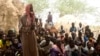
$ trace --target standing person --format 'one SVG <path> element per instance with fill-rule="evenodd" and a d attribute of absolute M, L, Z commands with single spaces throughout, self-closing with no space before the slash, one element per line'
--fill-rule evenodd
<path fill-rule="evenodd" d="M 86 25 L 85 30 L 84 40 L 85 44 L 89 39 L 91 35 L 91 30 L 88 25 L 87 27 Z"/>
<path fill-rule="evenodd" d="M 60 30 L 61 35 L 62 34 L 66 32 L 65 31 L 63 25 L 61 25 Z"/>
<path fill-rule="evenodd" d="M 37 42 L 35 36 L 34 30 L 35 26 L 34 27 L 35 20 L 35 16 L 33 10 L 32 4 L 28 4 L 26 7 L 26 11 L 25 15 L 21 18 L 20 22 L 20 26 L 19 24 L 20 28 L 21 26 L 20 31 L 22 44 L 23 56 L 38 56 Z"/>
<path fill-rule="evenodd" d="M 70 30 L 73 40 L 75 40 L 76 34 L 77 28 L 76 30 L 75 23 L 72 23 L 72 28 L 71 26 Z"/>
<path fill-rule="evenodd" d="M 82 35 L 83 31 L 82 23 L 79 23 L 78 34 L 81 33 Z"/>
<path fill-rule="evenodd" d="M 49 12 L 47 20 L 51 25 L 53 25 L 52 16 L 51 12 Z"/>
<path fill-rule="evenodd" d="M 70 29 L 71 34 L 72 32 L 76 33 L 76 30 L 75 23 L 72 23 L 72 27 Z"/>
<path fill-rule="evenodd" d="M 85 35 L 89 38 L 91 34 L 91 30 L 89 26 L 86 26 L 85 29 Z"/>

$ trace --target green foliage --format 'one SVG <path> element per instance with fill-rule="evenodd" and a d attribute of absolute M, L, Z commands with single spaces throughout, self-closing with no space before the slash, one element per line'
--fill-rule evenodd
<path fill-rule="evenodd" d="M 86 1 L 74 0 L 57 0 L 55 4 L 56 5 L 52 5 L 59 10 L 61 14 L 61 15 L 70 14 L 78 14 L 88 12 L 89 13 L 95 10 L 93 9 L 95 8 L 89 7 L 88 7 L 86 3 L 84 2 Z M 42 9 L 48 8 L 49 5 L 48 0 L 25 0 L 29 3 L 32 3 L 33 5 L 34 11 L 38 13 L 42 12 L 44 10 Z"/>
<path fill-rule="evenodd" d="M 58 5 L 56 6 L 59 10 L 61 13 L 61 15 L 67 14 L 71 14 L 78 13 L 76 14 L 82 13 L 94 11 L 92 10 L 94 9 L 86 6 L 87 4 L 86 3 L 79 0 L 58 0 L 56 4 Z"/>
<path fill-rule="evenodd" d="M 48 5 L 47 0 L 25 0 L 29 3 L 32 3 L 33 5 L 34 11 L 38 13 L 42 12 L 44 8 L 48 7 Z"/>

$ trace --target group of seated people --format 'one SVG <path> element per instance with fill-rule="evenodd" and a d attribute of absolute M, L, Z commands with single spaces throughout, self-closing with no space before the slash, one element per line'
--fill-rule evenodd
<path fill-rule="evenodd" d="M 41 50 L 40 53 L 40 55 L 45 56 L 100 56 L 100 39 L 99 41 L 100 37 L 100 33 L 98 36 L 99 37 L 94 37 L 94 33 L 93 33 L 88 25 L 83 28 L 82 25 L 82 23 L 79 23 L 79 27 L 77 28 L 75 25 L 75 23 L 72 23 L 72 25 L 69 30 L 70 33 L 66 32 L 63 28 L 63 26 L 61 26 L 60 30 L 57 30 L 57 32 L 52 32 L 48 30 L 46 31 L 48 32 L 44 33 L 44 37 L 45 37 L 44 39 L 38 42 L 40 47 L 39 51 L 40 50 Z M 41 52 L 42 50 L 42 54 Z"/>
<path fill-rule="evenodd" d="M 45 27 L 43 29 L 42 24 L 42 20 L 36 19 L 35 28 L 34 30 L 36 35 L 38 47 L 39 56 L 100 56 L 100 35 L 99 33 L 98 37 L 94 37 L 94 34 L 89 27 L 90 26 L 86 26 L 83 30 L 82 25 L 83 24 L 79 23 L 79 27 L 78 30 L 76 26 L 75 28 L 75 23 L 72 23 L 72 27 L 71 25 L 69 32 L 71 33 L 66 32 L 63 28 L 63 27 L 62 25 L 60 30 L 55 29 L 54 26 L 51 26 L 51 28 Z M 13 30 L 9 30 L 7 34 L 4 31 L 0 30 L 0 56 L 22 56 L 23 51 L 22 50 L 21 37 L 20 35 L 22 34 L 18 33 L 20 34 L 15 33 L 17 32 Z M 49 24 L 48 21 L 46 27 Z M 68 35 L 72 34 L 71 35 L 71 36 Z M 76 34 L 77 33 L 79 34 Z M 96 38 L 98 39 L 95 39 Z"/>
<path fill-rule="evenodd" d="M 22 47 L 21 43 L 20 36 L 16 34 L 16 31 L 14 30 L 8 30 L 7 34 L 2 30 L 0 30 L 0 56 L 17 56 L 22 54 L 22 50 L 21 45 Z"/>

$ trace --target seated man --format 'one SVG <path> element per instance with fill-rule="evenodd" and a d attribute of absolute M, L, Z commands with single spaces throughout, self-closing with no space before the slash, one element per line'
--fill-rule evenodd
<path fill-rule="evenodd" d="M 78 56 L 79 55 L 78 52 L 78 46 L 76 46 L 74 41 L 72 40 L 70 40 L 68 45 L 65 46 L 66 55 L 69 56 Z"/>

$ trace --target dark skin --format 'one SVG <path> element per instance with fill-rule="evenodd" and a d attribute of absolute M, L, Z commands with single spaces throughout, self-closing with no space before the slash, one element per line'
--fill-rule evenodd
<path fill-rule="evenodd" d="M 100 44 L 100 34 L 99 34 L 97 39 L 97 43 Z"/>
<path fill-rule="evenodd" d="M 39 19 L 40 25 L 41 28 L 42 26 L 42 19 Z"/>
<path fill-rule="evenodd" d="M 99 53 L 100 55 L 100 44 L 98 44 L 96 48 L 98 54 Z"/>
<path fill-rule="evenodd" d="M 85 31 L 91 32 L 90 28 L 88 27 L 90 26 L 86 26 L 85 29 Z"/>
<path fill-rule="evenodd" d="M 4 34 L 4 33 L 1 29 L 0 32 L 0 39 L 2 39 L 2 38 Z"/>
<path fill-rule="evenodd" d="M 46 44 L 44 46 L 40 46 L 43 47 L 48 46 L 50 41 L 50 37 L 46 36 L 45 35 Z"/>
<path fill-rule="evenodd" d="M 92 31 L 90 37 L 94 37 L 94 33 Z"/>
<path fill-rule="evenodd" d="M 82 45 L 83 43 L 82 37 L 82 33 L 80 31 L 78 34 L 78 41 L 82 41 L 81 42 L 80 44 L 77 45 Z M 76 44 L 77 44 L 77 43 L 76 42 Z"/>
<path fill-rule="evenodd" d="M 30 11 L 33 12 L 33 7 L 31 3 Z"/>
<path fill-rule="evenodd" d="M 66 33 L 65 36 L 65 38 L 68 38 L 68 33 Z"/>
<path fill-rule="evenodd" d="M 70 28 L 70 32 L 73 33 L 75 33 L 77 31 L 74 23 L 72 23 L 72 27 Z"/>
<path fill-rule="evenodd" d="M 69 46 L 70 48 L 74 48 L 75 46 L 74 42 L 71 38 L 69 41 Z M 68 50 L 65 52 L 67 56 L 68 56 L 69 52 L 69 50 Z"/>
<path fill-rule="evenodd" d="M 75 25 L 76 24 L 72 23 L 72 27 L 75 27 Z"/>
<path fill-rule="evenodd" d="M 51 14 L 51 12 L 48 13 Z"/>
<path fill-rule="evenodd" d="M 61 29 L 63 29 L 63 26 L 61 24 Z"/>
<path fill-rule="evenodd" d="M 68 34 L 67 32 L 65 35 L 65 39 L 64 40 L 67 45 L 69 40 Z"/>
<path fill-rule="evenodd" d="M 76 34 L 77 33 L 72 33 L 72 37 L 74 41 L 75 40 Z"/>
<path fill-rule="evenodd" d="M 79 26 L 82 27 L 82 25 L 83 24 L 79 23 Z"/>
<path fill-rule="evenodd" d="M 69 43 L 70 48 L 74 48 L 75 46 L 75 44 L 73 40 L 70 40 Z"/>
<path fill-rule="evenodd" d="M 62 42 L 59 40 L 57 40 L 56 43 L 57 47 L 59 48 L 62 53 L 63 53 L 63 51 L 61 47 Z"/>
<path fill-rule="evenodd" d="M 90 36 L 91 34 L 91 30 L 88 25 L 87 27 L 86 25 L 85 30 L 85 34 L 88 38 L 92 36 Z"/>
<path fill-rule="evenodd" d="M 95 49 L 91 56 L 100 56 L 100 44 L 97 43 L 96 42 L 94 47 Z"/>

